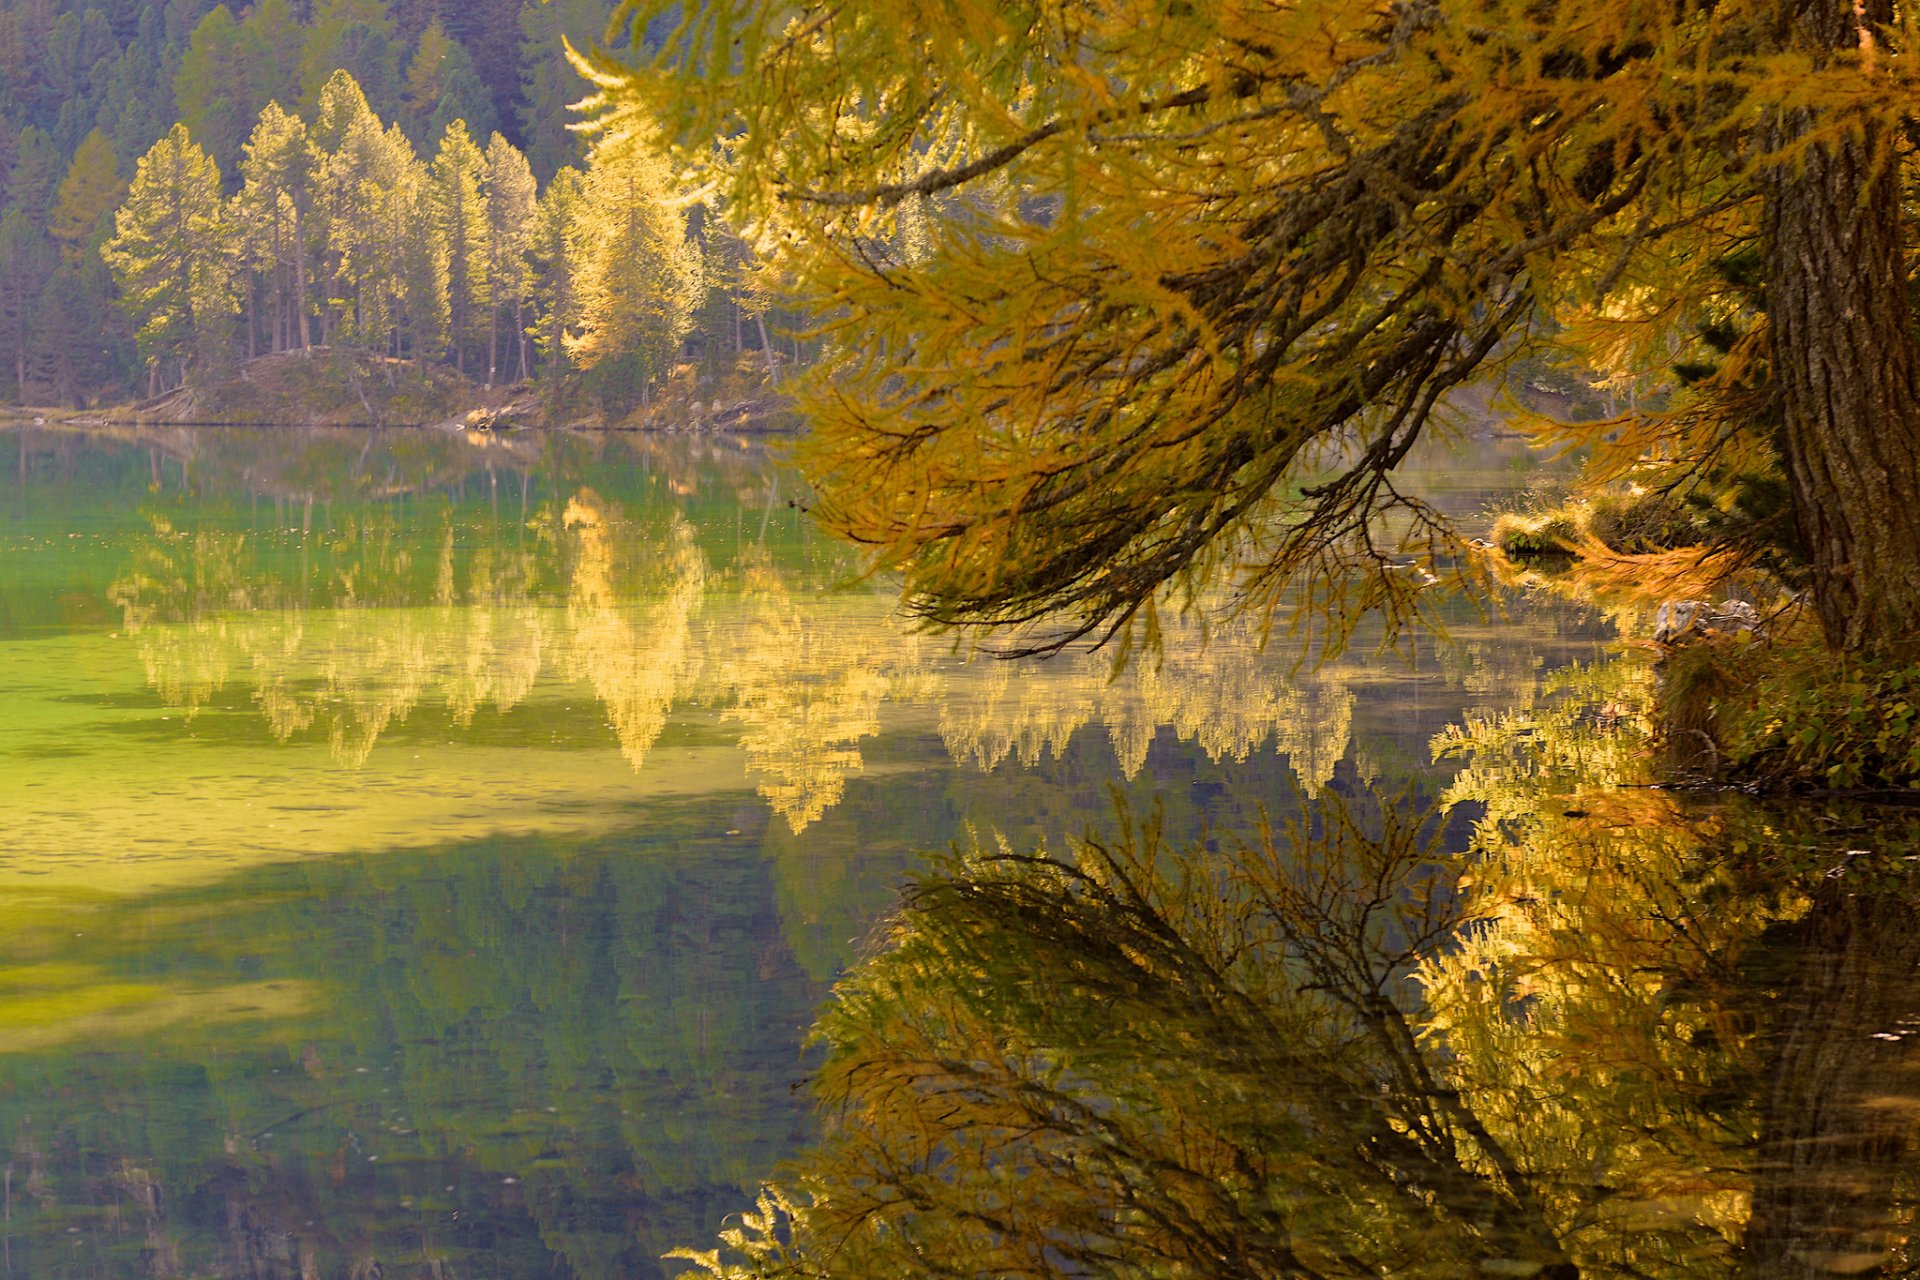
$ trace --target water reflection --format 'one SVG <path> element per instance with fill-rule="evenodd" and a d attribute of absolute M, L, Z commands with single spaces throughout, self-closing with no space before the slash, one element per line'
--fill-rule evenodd
<path fill-rule="evenodd" d="M 50 930 L 10 941 L 47 957 L 40 965 L 9 967 L 0 989 L 0 1151 L 8 1165 L 3 1274 L 21 1276 L 213 1276 L 276 1280 L 311 1276 L 654 1275 L 662 1251 L 712 1224 L 787 1148 L 799 1122 L 787 1086 L 800 1069 L 798 1009 L 819 992 L 778 945 L 776 908 L 751 850 L 737 845 L 676 852 L 670 839 L 702 819 L 685 810 L 656 815 L 649 858 L 617 843 L 496 842 L 424 855 L 328 860 L 259 869 L 214 888 L 156 895 L 129 908 L 87 917 L 86 937 Z"/>
<path fill-rule="evenodd" d="M 798 834 L 840 801 L 887 709 L 931 710 L 951 759 L 981 770 L 1062 758 L 1076 732 L 1102 728 L 1121 779 L 1137 778 L 1161 729 L 1218 761 L 1240 762 L 1266 748 L 1287 759 L 1310 793 L 1324 787 L 1349 751 L 1356 663 L 1293 670 L 1290 656 L 1267 650 L 1248 622 L 1170 624 L 1163 655 L 1115 670 L 1108 654 L 1079 652 L 1035 668 L 955 655 L 907 629 L 876 590 L 821 594 L 819 575 L 747 541 L 723 559 L 677 506 L 633 512 L 584 486 L 519 528 L 455 526 L 451 509 L 409 526 L 391 508 L 356 509 L 304 525 L 291 548 L 254 532 L 176 527 L 176 515 L 150 508 L 108 593 L 140 654 L 150 687 L 189 723 L 228 686 L 243 685 L 278 741 L 324 737 L 335 764 L 364 767 L 382 738 L 426 701 L 444 706 L 455 727 L 468 728 L 481 708 L 510 714 L 546 675 L 590 688 L 631 768 L 641 772 L 678 707 L 708 705 L 737 730 L 745 767 L 771 809 Z"/>
<path fill-rule="evenodd" d="M 1274 835 L 1247 845 L 1171 843 L 1147 820 L 1054 857 L 986 844 L 921 881 L 887 930 L 884 947 L 840 984 L 820 1026 L 829 1054 L 816 1082 L 829 1132 L 718 1253 L 688 1256 L 721 1275 L 982 1275 L 1820 1277 L 1910 1275 L 1920 1164 L 1920 814 L 1689 798 L 1620 785 L 1619 759 L 1646 746 L 1634 720 L 1612 711 L 1644 672 L 1614 663 L 1567 681 L 1585 695 L 1465 726 L 1441 740 L 1471 762 L 1437 807 L 1369 792 L 1300 794 Z M 1485 804 L 1465 852 L 1451 852 L 1443 833 L 1448 803 Z"/>
<path fill-rule="evenodd" d="M 1535 705 L 1542 669 L 1594 651 L 1594 630 L 1559 614 L 1532 619 L 1516 645 L 1469 627 L 1470 660 L 1425 650 L 1416 669 L 1357 662 L 1298 675 L 1242 632 L 1202 652 L 1188 632 L 1115 679 L 1105 657 L 1073 656 L 1034 669 L 978 660 L 893 625 L 885 590 L 860 584 L 848 555 L 816 540 L 765 457 L 730 442 L 163 431 L 110 439 L 23 433 L 20 473 L 0 485 L 0 1059 L 0 1273 L 29 1277 L 652 1276 L 669 1246 L 706 1239 L 814 1129 L 793 1088 L 811 1070 L 804 1027 L 920 855 L 974 832 L 1026 851 L 1109 821 L 1114 793 L 1160 818 L 1172 846 L 1356 791 L 1376 775 L 1437 789 L 1426 741 L 1461 710 Z M 1212 1076 L 1229 1128 L 1257 1102 L 1250 1060 Z M 1332 1073 L 1361 1070 L 1360 1052 L 1288 1022 Z M 1329 1087 L 1309 1107 L 1324 1129 L 1352 1105 Z M 1179 1073 L 1154 1067 L 1128 1077 L 1140 1091 L 1181 1088 Z M 1169 1065 L 1191 1047 L 1171 1021 L 1158 1044 Z"/>

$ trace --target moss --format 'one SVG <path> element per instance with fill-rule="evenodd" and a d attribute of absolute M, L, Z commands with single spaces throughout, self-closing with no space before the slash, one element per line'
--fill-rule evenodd
<path fill-rule="evenodd" d="M 1501 514 L 1495 521 L 1489 539 L 1505 555 L 1516 560 L 1555 556 L 1570 557 L 1581 534 L 1581 529 L 1575 514 L 1569 507 L 1557 510 L 1533 513 L 1512 512 Z"/>

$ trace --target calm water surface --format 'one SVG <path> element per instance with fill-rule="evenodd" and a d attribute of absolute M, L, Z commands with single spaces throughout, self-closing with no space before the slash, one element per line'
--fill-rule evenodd
<path fill-rule="evenodd" d="M 1591 842 L 1654 827 L 1692 833 L 1650 899 L 1686 883 L 1679 915 L 1698 905 L 1699 843 L 1773 849 L 1778 828 L 1619 800 L 1639 747 L 1616 727 L 1627 692 L 1606 683 L 1607 625 L 1537 601 L 1497 626 L 1459 609 L 1451 644 L 1306 670 L 1233 627 L 1171 641 L 1164 662 L 1113 675 L 1105 656 L 1016 665 L 977 659 L 899 625 L 889 592 L 809 526 L 794 479 L 741 441 L 525 434 L 502 438 L 283 429 L 0 434 L 0 1277 L 649 1277 L 672 1246 L 703 1243 L 814 1130 L 803 1093 L 811 1018 L 926 850 L 978 839 L 1024 849 L 1111 825 L 1117 802 L 1200 848 L 1310 799 L 1404 790 L 1413 804 L 1451 799 L 1450 838 L 1531 830 L 1491 885 L 1519 907 L 1449 951 L 1461 984 L 1548 938 L 1599 935 L 1593 913 L 1654 872 L 1594 886 Z M 1754 1047 L 1743 1090 L 1790 1077 L 1758 1000 L 1832 1019 L 1810 1085 L 1899 1122 L 1838 1125 L 1873 1149 L 1845 1166 L 1874 1209 L 1824 1228 L 1831 1247 L 1768 1246 L 1822 1274 L 1885 1268 L 1909 1177 L 1908 955 L 1886 939 L 1917 936 L 1902 888 L 1822 916 L 1824 864 L 1718 890 L 1739 903 L 1702 972 L 1743 993 L 1686 1018 Z M 1724 1242 L 1744 1215 L 1807 1216 L 1797 1185 L 1724 1173 L 1754 1152 L 1832 1151 L 1836 1125 L 1782 1133 L 1790 1090 L 1738 1134 L 1662 1164 L 1668 1182 L 1634 1192 L 1652 1232 L 1682 1220 Z M 1426 478 L 1440 504 L 1465 513 L 1531 477 L 1539 461 L 1519 447 L 1486 446 Z M 1700 1003 L 1705 975 L 1644 980 L 1656 1024 Z M 1507 1013 L 1565 994 L 1542 960 Z M 1663 973 L 1648 953 L 1617 950 L 1577 963 Z M 1802 954 L 1860 962 L 1821 990 Z M 1569 1052 L 1515 1041 L 1488 1062 Z"/>

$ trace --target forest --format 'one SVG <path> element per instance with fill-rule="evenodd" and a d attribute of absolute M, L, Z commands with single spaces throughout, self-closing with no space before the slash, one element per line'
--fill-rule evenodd
<path fill-rule="evenodd" d="M 76 407 L 156 396 L 186 383 L 229 379 L 245 360 L 291 350 L 344 349 L 393 366 L 443 367 L 487 386 L 544 376 L 605 409 L 630 409 L 676 358 L 770 347 L 765 304 L 738 280 L 743 247 L 676 196 L 669 170 L 638 147 L 593 144 L 567 109 L 592 89 L 568 60 L 567 41 L 586 47 L 602 39 L 608 12 L 595 0 L 443 6 L 343 0 L 308 7 L 266 0 L 240 10 L 194 3 L 72 4 L 13 5 L 0 14 L 0 341 L 0 396 L 18 404 Z"/>

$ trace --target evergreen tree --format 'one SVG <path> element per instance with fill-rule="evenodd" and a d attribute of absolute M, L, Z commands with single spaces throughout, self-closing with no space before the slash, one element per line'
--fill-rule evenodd
<path fill-rule="evenodd" d="M 58 188 L 57 201 L 51 213 L 50 232 L 59 245 L 63 261 L 76 265 L 93 251 L 99 239 L 110 229 L 108 218 L 120 202 L 125 190 L 111 143 L 97 129 L 86 136 Z"/>
<path fill-rule="evenodd" d="M 11 175 L 18 158 L 20 131 L 5 112 L 0 112 L 0 210 L 11 200 Z"/>
<path fill-rule="evenodd" d="M 139 326 L 137 341 L 150 373 L 150 387 L 158 389 L 176 372 L 183 383 L 193 367 L 217 364 L 226 356 L 235 304 L 231 256 L 232 229 L 221 193 L 221 177 L 212 159 L 193 142 L 184 125 L 177 124 L 140 160 L 126 200 L 115 217 L 116 233 L 102 248 L 102 257 L 115 274 L 124 308 Z"/>
<path fill-rule="evenodd" d="M 172 83 L 177 116 L 225 173 L 233 171 L 249 124 L 257 108 L 251 96 L 262 75 L 251 42 L 224 3 L 215 6 L 195 27 Z"/>
<path fill-rule="evenodd" d="M 27 208 L 15 204 L 0 219 L 0 345 L 10 352 L 15 398 L 24 402 L 33 391 L 27 363 L 37 332 L 41 296 L 59 260 L 42 222 L 34 218 Z"/>
<path fill-rule="evenodd" d="M 308 271 L 308 244 L 312 222 L 314 157 L 303 121 L 283 110 L 277 102 L 269 102 L 245 147 L 241 168 L 243 186 L 235 199 L 246 263 L 266 282 L 269 346 L 274 351 L 310 346 Z"/>
<path fill-rule="evenodd" d="M 682 220 L 669 204 L 670 178 L 663 161 L 635 144 L 610 141 L 597 145 L 590 159 L 571 242 L 580 328 L 566 340 L 568 355 L 579 368 L 596 371 L 595 384 L 609 407 L 631 405 L 643 396 L 648 383 L 664 373 L 690 320 L 699 278 L 696 253 L 684 238 Z"/>
<path fill-rule="evenodd" d="M 526 378 L 528 362 L 525 328 L 525 313 L 530 282 L 527 254 L 531 238 L 537 190 L 527 159 L 498 132 L 490 138 L 485 155 L 484 191 L 487 223 L 486 288 L 489 316 L 487 382 L 490 387 L 497 379 L 503 354 L 501 350 L 502 337 L 513 344 L 507 355 L 516 357 L 516 380 Z"/>
<path fill-rule="evenodd" d="M 519 16 L 524 0 L 461 0 L 443 5 L 438 16 L 448 32 L 470 56 L 472 66 L 482 84 L 481 93 L 492 107 L 488 113 L 491 120 L 506 119 L 499 107 L 512 102 L 517 88 L 517 50 L 519 39 Z M 472 136 L 485 138 L 493 126 L 482 132 L 473 118 L 467 117 Z"/>
<path fill-rule="evenodd" d="M 493 130 L 494 108 L 464 46 L 447 34 L 436 17 L 424 28 L 407 73 L 403 97 L 405 122 L 409 135 L 421 146 L 443 134 L 447 125 L 456 119 L 465 121 L 470 137 L 485 137 Z"/>
<path fill-rule="evenodd" d="M 20 209 L 40 228 L 45 229 L 59 181 L 67 166 L 49 134 L 34 125 L 27 125 L 19 134 L 15 160 L 8 177 L 7 190 L 8 207 Z"/>
<path fill-rule="evenodd" d="M 538 199 L 528 249 L 528 259 L 532 281 L 532 301 L 536 314 L 531 329 L 535 347 L 547 365 L 547 376 L 556 376 L 569 367 L 567 340 L 577 325 L 578 293 L 572 270 L 581 256 L 572 246 L 577 236 L 584 174 L 578 169 L 567 165 L 555 172 Z"/>
<path fill-rule="evenodd" d="M 562 166 L 583 164 L 584 150 L 579 132 L 568 128 L 571 106 L 587 96 L 590 88 L 571 63 L 566 50 L 567 43 L 587 48 L 604 33 L 608 8 L 599 0 L 546 0 L 542 3 L 524 5 L 519 16 L 523 36 L 520 47 L 521 87 L 518 117 L 523 147 L 536 180 L 545 185 Z"/>
<path fill-rule="evenodd" d="M 329 154 L 338 150 L 351 127 L 360 119 L 373 114 L 372 108 L 360 85 L 349 71 L 335 70 L 329 74 L 317 95 L 310 135 L 312 143 L 320 152 Z"/>
<path fill-rule="evenodd" d="M 406 217 L 415 157 L 402 132 L 385 129 L 369 110 L 350 117 L 338 147 L 324 158 L 320 173 L 320 208 L 324 215 L 328 270 L 327 317 L 322 323 L 329 342 L 339 337 L 371 351 L 383 351 L 396 339 L 396 302 L 406 238 L 418 228 Z"/>
<path fill-rule="evenodd" d="M 422 367 L 445 352 L 449 329 L 449 247 L 439 229 L 435 186 L 426 165 L 416 158 L 409 166 L 398 215 L 405 226 L 399 259 L 399 305 L 405 314 L 409 352 Z"/>
<path fill-rule="evenodd" d="M 289 0 L 255 0 L 240 23 L 245 40 L 256 52 L 252 66 L 251 101 L 258 104 L 274 102 L 289 104 L 299 101 L 301 61 L 306 32 Z"/>
<path fill-rule="evenodd" d="M 481 137 L 492 131 L 496 116 L 488 93 L 469 58 L 457 57 L 452 63 L 439 99 L 426 125 L 429 137 L 439 138 L 456 120 L 466 125 L 470 137 Z"/>
<path fill-rule="evenodd" d="M 489 305 L 487 208 L 482 188 L 486 172 L 486 159 L 470 137 L 463 122 L 454 121 L 442 136 L 432 167 L 432 196 L 436 234 L 446 246 L 450 345 L 456 370 L 465 371 L 468 348 L 477 345 L 486 334 Z"/>
<path fill-rule="evenodd" d="M 335 73 L 344 71 L 353 78 L 361 94 L 379 115 L 392 115 L 399 103 L 398 45 L 395 39 L 395 27 L 384 0 L 325 0 L 315 8 L 301 56 L 301 81 L 304 101 L 317 103 L 322 92 Z"/>
<path fill-rule="evenodd" d="M 87 261 L 64 261 L 56 268 L 40 298 L 38 318 L 33 339 L 34 383 L 45 389 L 51 401 L 78 409 L 86 406 L 88 390 L 109 379 L 112 363 L 111 321 L 106 270 L 96 256 Z"/>
<path fill-rule="evenodd" d="M 163 83 L 156 48 L 136 38 L 124 49 L 106 77 L 106 91 L 96 115 L 96 126 L 112 140 L 117 157 L 124 161 L 145 153 L 167 127 L 170 110 L 167 84 Z"/>

